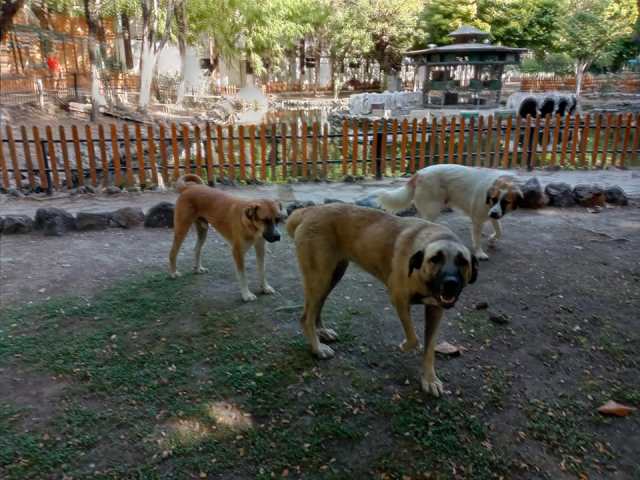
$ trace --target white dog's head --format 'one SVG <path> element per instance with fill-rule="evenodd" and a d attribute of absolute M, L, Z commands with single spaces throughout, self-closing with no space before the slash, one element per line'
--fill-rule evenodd
<path fill-rule="evenodd" d="M 523 199 L 523 195 L 519 187 L 515 185 L 510 177 L 501 176 L 496 179 L 491 187 L 487 192 L 486 197 L 486 202 L 490 207 L 488 212 L 488 216 L 493 219 L 500 219 L 507 213 L 516 209 Z"/>

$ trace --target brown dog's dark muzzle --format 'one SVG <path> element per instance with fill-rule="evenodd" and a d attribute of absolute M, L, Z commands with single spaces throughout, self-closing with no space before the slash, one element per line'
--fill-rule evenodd
<path fill-rule="evenodd" d="M 273 223 L 268 223 L 263 233 L 263 237 L 267 242 L 272 243 L 279 241 L 281 239 L 281 235 L 278 229 Z"/>
<path fill-rule="evenodd" d="M 457 271 L 456 273 L 450 272 L 443 272 L 443 274 L 439 276 L 432 286 L 432 290 L 435 294 L 439 303 L 443 308 L 447 309 L 454 306 L 464 286 L 463 280 L 461 276 Z"/>

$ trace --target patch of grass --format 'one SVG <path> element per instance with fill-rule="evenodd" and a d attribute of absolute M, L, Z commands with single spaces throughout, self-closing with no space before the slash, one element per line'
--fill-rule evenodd
<path fill-rule="evenodd" d="M 443 398 L 436 401 L 424 402 L 420 396 L 409 396 L 382 408 L 392 417 L 392 428 L 395 439 L 408 452 L 400 458 L 387 456 L 380 459 L 377 470 L 394 478 L 393 472 L 398 470 L 407 476 L 417 476 L 431 474 L 438 478 L 456 478 L 458 474 L 465 478 L 484 479 L 495 478 L 510 470 L 510 461 L 505 451 L 497 452 L 493 450 L 488 427 L 482 420 L 476 407 L 458 398 Z"/>
<path fill-rule="evenodd" d="M 142 478 L 171 477 L 174 470 L 197 477 L 202 473 L 244 472 L 247 477 L 269 477 L 288 468 L 320 475 L 344 471 L 332 461 L 347 445 L 362 442 L 373 414 L 366 409 L 366 402 L 354 394 L 348 374 L 358 377 L 345 359 L 346 383 L 329 388 L 318 384 L 323 381 L 304 337 L 274 336 L 265 331 L 260 309 L 250 306 L 232 307 L 211 313 L 206 305 L 199 311 L 196 299 L 200 293 L 193 288 L 193 277 L 187 276 L 169 283 L 161 273 L 115 286 L 90 299 L 64 297 L 39 305 L 13 309 L 0 321 L 0 365 L 19 363 L 22 369 L 42 371 L 60 376 L 69 384 L 59 401 L 63 405 L 52 419 L 27 434 L 16 428 L 21 415 L 29 413 L 3 402 L 0 413 L 0 476 L 8 479 L 41 478 L 56 475 L 81 476 L 89 471 L 87 453 L 100 452 L 108 441 L 124 451 L 137 451 L 137 455 L 114 459 L 97 468 L 99 477 L 112 478 L 138 475 Z M 325 310 L 326 323 L 339 329 L 341 346 L 355 341 L 351 319 L 363 312 L 333 308 Z M 250 419 L 250 428 L 228 425 L 211 413 L 211 405 L 224 404 Z"/>
<path fill-rule="evenodd" d="M 511 376 L 505 369 L 499 368 L 492 368 L 485 371 L 485 390 L 488 396 L 488 405 L 495 408 L 502 408 L 504 405 L 505 399 L 509 398 L 508 393 L 511 386 Z"/>
<path fill-rule="evenodd" d="M 461 334 L 470 339 L 483 343 L 489 343 L 496 338 L 498 334 L 503 334 L 508 330 L 503 327 L 497 326 L 489 320 L 487 313 L 484 311 L 466 311 L 463 315 L 460 321 L 456 322 Z"/>
<path fill-rule="evenodd" d="M 568 399 L 554 402 L 546 402 L 535 400 L 529 402 L 525 411 L 528 419 L 527 428 L 533 438 L 543 443 L 554 456 L 560 457 L 561 463 L 567 469 L 577 474 L 585 474 L 589 466 L 586 460 L 597 461 L 601 464 L 613 458 L 612 453 L 602 447 L 606 442 L 600 441 L 596 435 L 590 432 L 589 428 L 590 424 L 597 423 L 599 419 L 594 412 L 590 414 L 584 412 L 593 412 L 593 407 L 582 402 Z M 600 450 L 596 447 L 600 445 Z"/>

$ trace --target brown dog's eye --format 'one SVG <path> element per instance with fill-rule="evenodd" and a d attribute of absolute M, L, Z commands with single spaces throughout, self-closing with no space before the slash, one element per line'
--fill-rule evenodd
<path fill-rule="evenodd" d="M 429 262 L 436 264 L 436 263 L 440 263 L 444 261 L 444 255 L 442 251 L 438 251 L 436 254 L 429 258 Z"/>

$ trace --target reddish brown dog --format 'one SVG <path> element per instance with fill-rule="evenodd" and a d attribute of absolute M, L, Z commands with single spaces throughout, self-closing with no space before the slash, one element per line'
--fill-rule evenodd
<path fill-rule="evenodd" d="M 276 292 L 266 281 L 264 264 L 265 250 L 265 241 L 274 242 L 281 240 L 278 225 L 286 216 L 279 202 L 267 199 L 246 199 L 237 197 L 217 189 L 204 185 L 198 175 L 188 174 L 177 180 L 176 189 L 180 194 L 176 203 L 174 215 L 174 239 L 169 258 L 169 269 L 172 279 L 180 275 L 176 268 L 176 258 L 180 248 L 191 226 L 195 223 L 197 235 L 194 272 L 204 274 L 207 270 L 201 265 L 201 251 L 207 236 L 208 224 L 216 229 L 231 246 L 242 297 L 244 301 L 253 301 L 257 297 L 249 290 L 244 267 L 244 256 L 251 247 L 255 247 L 260 288 L 263 293 L 271 294 Z"/>

